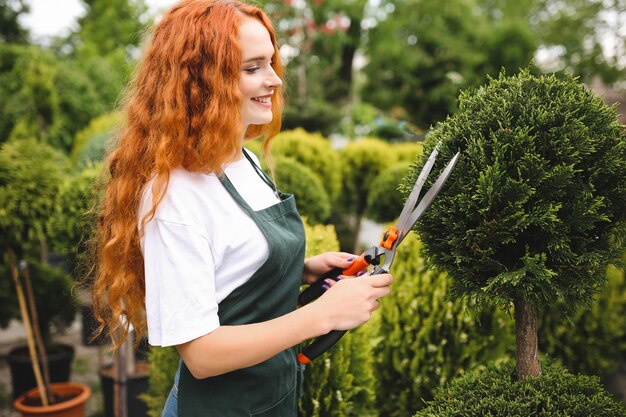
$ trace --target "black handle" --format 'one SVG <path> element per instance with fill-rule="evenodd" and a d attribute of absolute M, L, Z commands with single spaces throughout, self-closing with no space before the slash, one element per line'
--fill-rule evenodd
<path fill-rule="evenodd" d="M 319 356 L 336 344 L 347 331 L 345 330 L 334 330 L 319 337 L 311 344 L 305 348 L 303 350 L 298 356 L 298 362 L 302 364 L 306 364 Z M 387 273 L 389 271 L 381 266 L 375 266 L 369 275 L 375 275 Z"/>
<path fill-rule="evenodd" d="M 298 354 L 298 362 L 302 364 L 306 364 L 319 356 L 336 344 L 347 331 L 345 330 L 334 330 L 318 338 L 310 345 L 305 348 L 302 352 Z"/>
<path fill-rule="evenodd" d="M 317 281 L 304 290 L 298 297 L 298 305 L 303 306 L 313 301 L 321 296 L 325 291 L 323 287 L 325 279 L 331 279 L 336 280 L 336 278 L 344 272 L 341 268 L 334 268 L 328 273 Z"/>

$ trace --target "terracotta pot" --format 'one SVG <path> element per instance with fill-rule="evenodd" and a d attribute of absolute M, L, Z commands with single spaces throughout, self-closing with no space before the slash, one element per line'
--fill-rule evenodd
<path fill-rule="evenodd" d="M 76 383 L 69 382 L 65 383 L 55 383 L 51 384 L 51 388 L 54 394 L 65 396 L 71 395 L 75 396 L 66 401 L 46 406 L 39 406 L 27 405 L 24 403 L 39 399 L 38 389 L 35 388 L 20 396 L 15 400 L 13 404 L 16 410 L 20 412 L 22 417 L 85 417 L 85 404 L 91 394 L 91 390 L 87 385 Z"/>

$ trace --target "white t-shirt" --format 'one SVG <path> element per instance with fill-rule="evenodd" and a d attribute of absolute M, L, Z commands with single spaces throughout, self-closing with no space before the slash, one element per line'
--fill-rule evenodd
<path fill-rule="evenodd" d="M 269 251 L 267 241 L 254 222 L 232 197 L 214 174 L 191 173 L 182 169 L 176 169 L 171 173 L 167 191 L 154 216 L 145 226 L 141 242 L 145 268 L 146 304 L 149 344 L 160 346 L 171 346 L 187 342 L 209 333 L 219 327 L 218 304 L 236 288 L 245 283 L 267 258 Z M 226 174 L 239 193 L 253 210 L 263 209 L 279 202 L 272 189 L 263 181 L 247 159 L 243 158 L 224 167 Z M 139 222 L 152 207 L 152 180 L 144 188 L 138 216 Z"/>

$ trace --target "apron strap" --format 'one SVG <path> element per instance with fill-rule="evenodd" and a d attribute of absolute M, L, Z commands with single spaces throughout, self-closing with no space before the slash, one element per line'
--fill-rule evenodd
<path fill-rule="evenodd" d="M 262 169 L 256 164 L 248 153 L 245 148 L 242 148 L 242 152 L 246 158 L 250 163 L 261 178 L 274 192 L 276 196 L 280 199 L 280 193 L 276 185 Z"/>

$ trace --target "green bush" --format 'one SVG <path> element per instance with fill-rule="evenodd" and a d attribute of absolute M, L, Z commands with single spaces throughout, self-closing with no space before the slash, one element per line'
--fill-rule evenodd
<path fill-rule="evenodd" d="M 48 51 L 32 45 L 16 45 L 1 43 L 0 48 L 0 112 L 0 143 L 10 138 L 21 139 L 33 137 L 41 140 L 69 154 L 75 133 L 89 122 L 94 117 L 106 111 L 108 107 L 104 102 L 100 90 L 89 76 L 79 68 L 78 64 L 66 59 L 60 60 Z"/>
<path fill-rule="evenodd" d="M 139 397 L 147 404 L 149 417 L 161 417 L 166 401 L 173 384 L 175 375 L 179 362 L 179 356 L 176 347 L 172 346 L 164 348 L 153 346 L 149 348 L 148 356 L 148 360 L 150 364 L 149 371 L 149 389 Z"/>
<path fill-rule="evenodd" d="M 564 308 L 560 306 L 551 307 L 541 317 L 538 324 L 540 349 L 550 357 L 557 359 L 572 372 L 604 376 L 614 371 L 626 355 L 626 283 L 624 271 L 610 265 L 607 270 L 607 277 L 608 285 L 596 297 L 591 309 L 580 309 L 568 320 L 563 320 L 561 312 Z"/>
<path fill-rule="evenodd" d="M 49 347 L 53 344 L 52 331 L 65 329 L 74 321 L 78 305 L 73 295 L 73 281 L 69 275 L 60 269 L 43 264 L 32 259 L 29 263 L 30 278 L 33 284 L 33 293 L 37 309 L 38 323 L 45 346 Z M 17 302 L 12 278 L 8 267 L 0 264 L 0 327 L 5 327 L 11 319 L 21 319 L 21 314 Z"/>
<path fill-rule="evenodd" d="M 626 240 L 626 140 L 614 110 L 570 76 L 561 81 L 554 76 L 535 77 L 523 70 L 518 76 L 493 79 L 484 87 L 461 94 L 459 111 L 428 136 L 421 163 L 413 169 L 405 185 L 412 185 L 427 156 L 437 143 L 441 143 L 436 172 L 458 151 L 462 152 L 460 160 L 444 188 L 416 226 L 429 258 L 434 264 L 448 272 L 454 280 L 453 292 L 481 298 L 500 300 L 506 305 L 515 298 L 522 297 L 538 306 L 554 304 L 558 299 L 573 307 L 580 303 L 589 306 L 595 293 L 605 282 L 605 267 L 621 257 Z M 437 175 L 431 175 L 426 185 L 432 184 Z"/>
<path fill-rule="evenodd" d="M 299 128 L 291 131 L 284 131 L 277 135 L 271 143 L 271 149 L 272 155 L 291 157 L 309 168 L 319 177 L 332 202 L 336 200 L 341 192 L 341 162 L 337 153 L 333 148 L 329 140 L 318 134 L 308 133 L 303 129 Z"/>
<path fill-rule="evenodd" d="M 295 194 L 298 210 L 301 215 L 306 216 L 311 224 L 316 224 L 321 223 L 328 219 L 330 214 L 330 203 L 328 195 L 318 177 L 307 167 L 293 159 L 285 157 L 275 157 L 276 179 L 277 186 L 282 192 Z"/>
<path fill-rule="evenodd" d="M 95 209 L 97 201 L 97 182 L 102 170 L 102 165 L 92 166 L 87 167 L 77 174 L 68 177 L 62 185 L 58 193 L 54 211 L 49 220 L 48 231 L 52 249 L 68 257 L 71 265 L 73 276 L 78 277 L 83 277 L 85 272 L 77 269 L 89 267 L 86 263 L 86 258 L 88 250 L 88 241 L 92 238 L 97 221 L 97 217 Z"/>
<path fill-rule="evenodd" d="M 454 381 L 448 386 L 438 390 L 435 399 L 424 409 L 417 413 L 414 417 L 472 417 L 495 416 L 520 417 L 553 417 L 557 416 L 578 417 L 600 416 L 605 417 L 626 417 L 626 409 L 623 404 L 615 400 L 602 388 L 597 377 L 570 374 L 566 369 L 548 364 L 544 364 L 542 377 L 538 378 L 533 377 L 518 381 L 515 376 L 515 365 L 511 361 L 498 365 L 489 365 L 486 370 L 472 372 Z"/>
<path fill-rule="evenodd" d="M 459 162 L 442 191 L 417 224 L 428 259 L 438 268 L 447 272 L 453 280 L 452 292 L 483 302 L 495 302 L 507 308 L 513 303 L 516 323 L 518 377 L 539 376 L 541 371 L 537 350 L 537 312 L 546 307 L 559 304 L 571 311 L 580 306 L 589 308 L 597 291 L 606 284 L 605 270 L 608 264 L 618 262 L 626 248 L 626 138 L 614 110 L 571 77 L 534 76 L 525 70 L 513 77 L 500 76 L 478 90 L 461 93 L 459 111 L 427 136 L 421 166 L 437 143 L 441 143 L 436 173 L 457 152 L 462 152 Z M 420 166 L 415 164 L 404 185 L 406 191 L 418 175 Z M 430 175 L 428 187 L 436 176 Z"/>
<path fill-rule="evenodd" d="M 423 142 L 406 142 L 400 143 L 392 144 L 392 151 L 396 154 L 396 158 L 398 162 L 402 162 L 413 163 L 417 158 L 419 156 L 423 154 Z"/>
<path fill-rule="evenodd" d="M 341 247 L 345 250 L 354 251 L 361 220 L 367 207 L 368 196 L 371 190 L 371 185 L 375 178 L 385 169 L 396 161 L 396 155 L 389 144 L 377 139 L 367 138 L 350 143 L 339 151 L 342 170 L 343 185 L 342 197 L 335 211 L 336 218 Z"/>
<path fill-rule="evenodd" d="M 34 256 L 45 258 L 47 251 L 46 239 L 48 222 L 55 209 L 56 197 L 59 192 L 63 180 L 69 172 L 69 163 L 65 156 L 48 145 L 32 139 L 21 139 L 5 142 L 0 150 L 0 221 L 0 249 L 4 256 L 10 249 L 20 257 L 27 253 L 34 253 Z"/>
<path fill-rule="evenodd" d="M 304 375 L 303 394 L 299 402 L 299 410 L 301 415 L 309 417 L 366 417 L 376 415 L 374 407 L 375 395 L 375 383 L 373 371 L 373 356 L 370 340 L 375 331 L 376 323 L 371 321 L 355 331 L 350 331 L 330 350 L 306 366 Z M 305 230 L 307 238 L 306 257 L 325 252 L 338 250 L 338 243 L 334 228 L 330 225 L 308 226 L 305 222 Z"/>
<path fill-rule="evenodd" d="M 384 170 L 372 181 L 365 214 L 368 218 L 381 223 L 390 222 L 399 216 L 405 201 L 403 194 L 399 190 L 399 186 L 409 170 L 409 164 L 404 162 L 400 162 L 389 167 Z"/>
<path fill-rule="evenodd" d="M 120 128 L 122 121 L 122 114 L 117 112 L 102 115 L 90 121 L 89 125 L 77 133 L 75 138 L 74 143 L 70 157 L 73 163 L 77 168 L 81 169 L 91 162 L 97 163 L 103 161 L 108 147 L 116 132 Z"/>
<path fill-rule="evenodd" d="M 6 269 L 2 279 L 11 282 L 8 265 L 16 266 L 17 261 L 23 259 L 39 259 L 45 264 L 48 260 L 48 230 L 49 220 L 56 207 L 56 197 L 59 192 L 64 176 L 69 173 L 69 163 L 65 156 L 48 145 L 32 139 L 23 139 L 6 141 L 0 150 L 0 253 L 2 257 L 0 261 Z M 70 289 L 71 281 L 66 274 L 59 270 L 31 261 L 30 272 L 41 332 L 46 342 L 49 346 L 50 327 L 56 325 L 60 327 L 66 326 L 73 320 L 76 306 Z M 2 311 L 6 316 L 0 319 L 0 323 L 12 318 L 20 318 L 20 311 Z M 14 296 L 16 290 L 12 288 L 10 297 Z"/>
<path fill-rule="evenodd" d="M 327 135 L 335 131 L 341 119 L 342 115 L 341 109 L 338 110 L 336 105 L 322 99 L 312 100 L 291 100 L 289 104 L 285 108 L 285 113 L 283 119 L 283 127 L 288 130 L 299 128 L 303 128 L 310 132 L 320 132 L 325 135 Z"/>
<path fill-rule="evenodd" d="M 466 300 L 452 300 L 448 298 L 449 281 L 444 274 L 427 269 L 424 260 L 419 256 L 420 244 L 416 236 L 412 232 L 403 241 L 395 258 L 392 272 L 395 278 L 392 293 L 382 300 L 380 327 L 380 341 L 374 349 L 375 365 L 378 384 L 377 393 L 377 407 L 382 417 L 406 417 L 424 406 L 424 402 L 433 398 L 435 389 L 483 363 L 503 356 L 513 343 L 512 320 L 506 315 L 493 309 L 474 311 Z"/>

